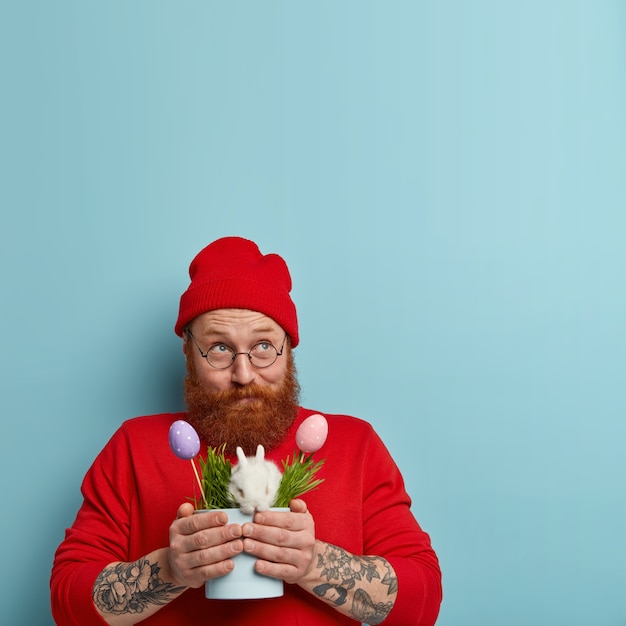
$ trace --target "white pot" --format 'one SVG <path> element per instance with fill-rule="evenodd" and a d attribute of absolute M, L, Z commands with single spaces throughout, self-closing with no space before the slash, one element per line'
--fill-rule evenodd
<path fill-rule="evenodd" d="M 223 577 L 207 580 L 205 584 L 205 596 L 209 599 L 220 599 L 224 600 L 233 599 L 251 599 L 279 597 L 284 594 L 283 580 L 262 575 L 255 571 L 254 567 L 257 557 L 244 552 L 234 555 L 233 560 L 235 565 L 234 569 Z M 242 525 L 247 522 L 251 522 L 254 517 L 242 513 L 238 507 L 228 509 L 219 509 L 227 514 L 229 523 L 237 523 Z M 288 511 L 288 508 L 274 508 L 270 510 Z M 195 513 L 209 512 L 205 510 L 200 510 Z"/>

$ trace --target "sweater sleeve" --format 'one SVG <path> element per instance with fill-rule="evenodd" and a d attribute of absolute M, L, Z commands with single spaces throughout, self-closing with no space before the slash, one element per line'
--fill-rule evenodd
<path fill-rule="evenodd" d="M 84 478 L 81 489 L 83 497 L 83 502 L 72 527 L 66 531 L 65 538 L 55 554 L 51 577 L 51 606 L 55 623 L 59 626 L 99 626 L 105 623 L 97 612 L 92 600 L 93 584 L 103 568 L 113 561 L 127 561 L 128 550 L 130 497 L 133 477 L 127 440 L 122 426 L 114 435 L 96 459 Z"/>
<path fill-rule="evenodd" d="M 365 554 L 384 556 L 394 568 L 398 581 L 398 595 L 392 612 L 384 622 L 386 626 L 432 626 L 437 618 L 442 598 L 441 574 L 437 558 L 427 533 L 423 531 L 410 510 L 411 501 L 406 491 L 401 473 L 380 438 L 372 431 L 367 450 L 363 457 L 363 514 Z"/>

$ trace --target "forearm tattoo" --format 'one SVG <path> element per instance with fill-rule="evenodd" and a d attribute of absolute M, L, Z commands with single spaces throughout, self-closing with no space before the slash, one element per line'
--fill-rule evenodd
<path fill-rule="evenodd" d="M 92 597 L 97 608 L 104 613 L 116 614 L 141 613 L 150 605 L 165 605 L 186 587 L 175 587 L 170 583 L 165 583 L 158 575 L 160 568 L 157 564 L 151 563 L 144 557 L 132 563 L 119 563 L 104 569 L 99 575 L 94 584 Z"/>
<path fill-rule="evenodd" d="M 392 569 L 387 561 L 381 557 L 356 557 L 333 545 L 327 545 L 322 553 L 318 555 L 317 568 L 321 570 L 321 576 L 328 581 L 313 588 L 315 594 L 336 606 L 341 606 L 349 600 L 349 591 L 353 589 L 352 604 L 349 612 L 352 617 L 358 621 L 373 625 L 381 624 L 393 609 L 394 601 L 374 603 L 366 588 L 365 582 L 370 583 L 375 579 L 379 579 L 380 584 L 387 587 L 387 596 L 396 594 L 398 590 L 398 582 Z"/>

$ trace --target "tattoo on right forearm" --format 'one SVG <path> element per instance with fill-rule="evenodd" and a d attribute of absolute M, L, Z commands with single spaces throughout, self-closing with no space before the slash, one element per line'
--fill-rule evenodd
<path fill-rule="evenodd" d="M 147 559 L 143 558 L 133 563 L 120 563 L 104 569 L 99 575 L 94 584 L 92 596 L 95 605 L 101 612 L 114 614 L 141 613 L 150 605 L 165 605 L 186 587 L 175 587 L 170 583 L 165 583 L 158 575 L 160 568 L 156 563 L 150 563 Z"/>
<path fill-rule="evenodd" d="M 348 602 L 349 590 L 354 589 L 361 580 L 362 585 L 354 590 L 352 604 L 349 611 L 354 619 L 372 625 L 381 624 L 390 613 L 394 605 L 394 601 L 374 603 L 369 593 L 363 587 L 366 580 L 369 584 L 375 579 L 379 579 L 381 584 L 388 587 L 387 596 L 395 595 L 398 590 L 398 582 L 393 571 L 387 561 L 380 557 L 355 557 L 337 546 L 327 545 L 326 549 L 318 556 L 317 567 L 321 570 L 321 574 L 328 582 L 316 586 L 313 590 L 315 594 L 338 607 Z"/>

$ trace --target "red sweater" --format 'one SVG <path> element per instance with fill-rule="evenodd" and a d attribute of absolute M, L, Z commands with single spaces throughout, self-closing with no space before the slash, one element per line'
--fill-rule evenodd
<path fill-rule="evenodd" d="M 73 524 L 56 553 L 51 576 L 52 610 L 57 626 L 85 626 L 103 624 L 91 600 L 92 587 L 100 571 L 112 561 L 132 561 L 169 543 L 168 530 L 179 506 L 194 494 L 195 479 L 190 463 L 179 459 L 169 450 L 168 433 L 172 421 L 185 418 L 185 414 L 163 414 L 132 419 L 122 425 L 95 460 L 85 477 L 82 487 L 84 501 Z M 410 510 L 410 502 L 400 472 L 380 439 L 369 424 L 359 419 L 341 415 L 328 415 L 329 437 L 314 458 L 326 460 L 317 477 L 326 479 L 318 488 L 303 497 L 314 519 L 317 538 L 339 546 L 357 555 L 375 555 L 385 557 L 394 568 L 399 582 L 399 590 L 395 606 L 385 622 L 385 626 L 428 626 L 435 623 L 441 600 L 441 576 L 437 559 L 427 534 L 421 530 Z M 211 625 L 243 626 L 260 624 L 314 626 L 356 623 L 295 585 L 285 584 L 285 594 L 282 598 L 242 601 L 206 600 L 203 588 L 188 590 L 143 622 L 146 626 Z M 283 444 L 266 456 L 279 465 L 295 451 L 295 432 L 300 423 L 314 411 L 301 409 Z M 200 454 L 205 456 L 207 448 L 203 445 Z"/>

